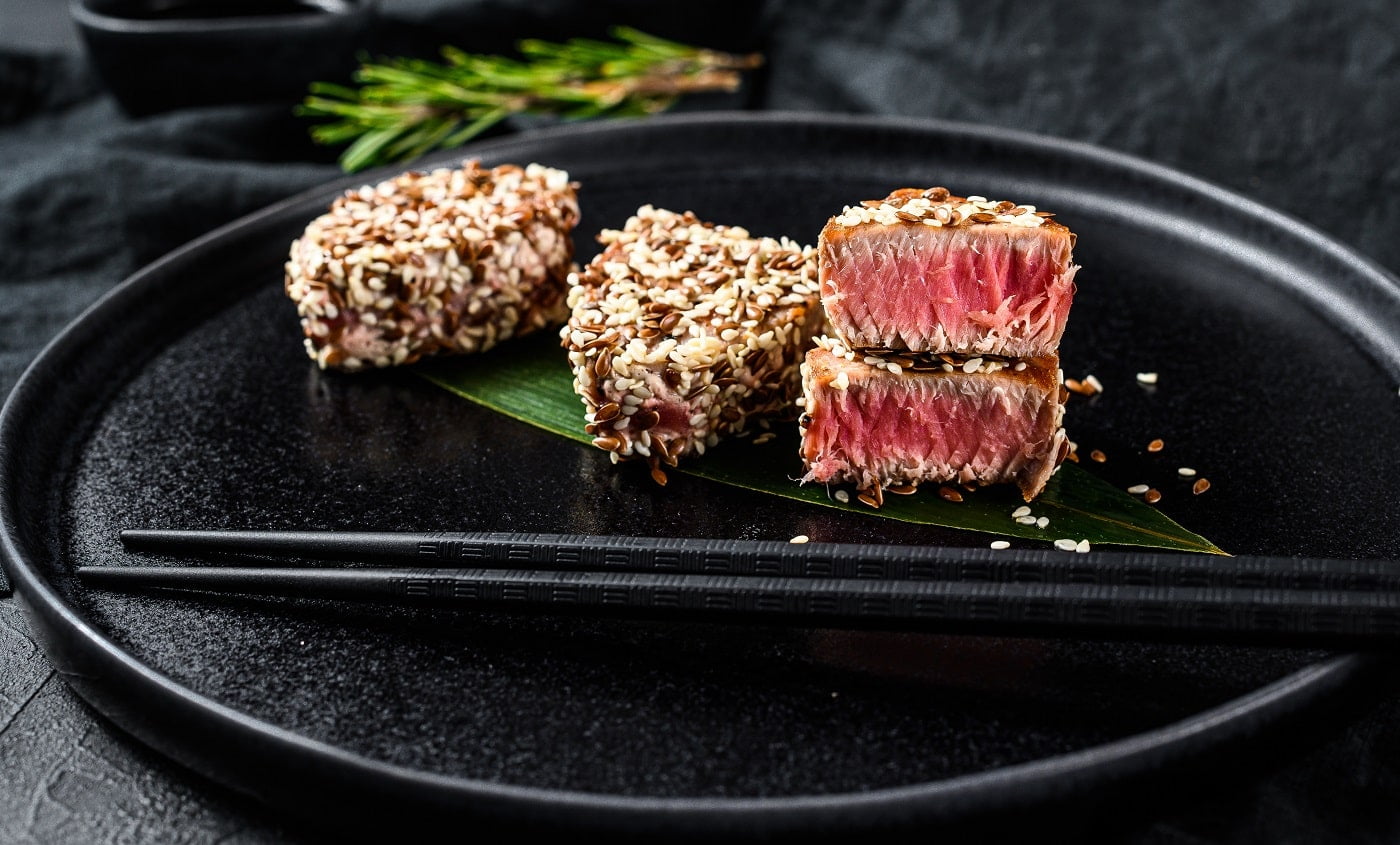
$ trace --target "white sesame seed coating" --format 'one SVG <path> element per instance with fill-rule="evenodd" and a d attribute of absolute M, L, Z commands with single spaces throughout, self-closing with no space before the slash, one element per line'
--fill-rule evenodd
<path fill-rule="evenodd" d="M 819 335 L 812 340 L 816 346 L 851 362 L 859 361 L 868 366 L 884 370 L 894 375 L 902 375 L 907 370 L 920 372 L 940 369 L 947 373 L 958 369 L 967 374 L 980 373 L 987 374 L 1009 369 L 1022 373 L 1026 368 L 1026 362 L 1000 356 L 974 355 L 946 352 L 935 353 L 883 348 L 850 349 L 837 337 L 830 335 Z"/>
<path fill-rule="evenodd" d="M 1054 541 L 1055 548 L 1065 551 L 1076 551 L 1078 544 L 1075 540 L 1067 538 L 1062 538 Z"/>
<path fill-rule="evenodd" d="M 892 225 L 926 225 L 934 227 L 948 227 L 982 225 L 995 223 L 1030 228 L 1048 225 L 1057 226 L 1046 212 L 1037 212 L 1034 206 L 1016 204 L 1009 201 L 994 201 L 978 196 L 961 197 L 953 195 L 945 188 L 937 187 L 925 190 L 901 188 L 882 200 L 865 202 L 859 205 L 845 207 L 842 213 L 831 219 L 837 226 L 850 227 L 867 224 Z"/>
<path fill-rule="evenodd" d="M 598 237 L 605 250 L 572 277 L 568 299 L 571 315 L 560 335 L 575 375 L 575 389 L 595 419 L 623 414 L 600 446 L 624 459 L 638 454 L 672 466 L 684 455 L 716 445 L 721 437 L 747 435 L 751 419 L 792 411 L 800 388 L 799 369 L 805 349 L 822 325 L 815 251 L 785 238 L 754 238 L 745 229 L 702 222 L 695 215 L 644 206 L 619 230 L 605 230 Z M 639 449 L 642 436 L 651 438 L 651 453 Z M 774 435 L 764 432 L 754 442 L 764 442 Z M 638 409 L 628 416 L 623 405 Z"/>
<path fill-rule="evenodd" d="M 350 370 L 410 363 L 427 354 L 480 352 L 501 341 L 563 322 L 566 279 L 572 265 L 573 246 L 569 233 L 579 218 L 576 190 L 567 173 L 535 164 L 484 169 L 471 160 L 461 168 L 405 173 L 375 185 L 345 192 L 292 243 L 285 269 L 285 291 L 297 305 L 309 353 L 319 366 Z"/>
<path fill-rule="evenodd" d="M 1180 477 L 1193 477 L 1198 473 L 1195 469 L 1188 467 L 1181 467 L 1177 470 Z"/>
<path fill-rule="evenodd" d="M 997 540 L 990 543 L 990 548 L 996 550 L 1004 550 L 1010 548 L 1010 542 L 1003 540 Z"/>
<path fill-rule="evenodd" d="M 807 544 L 811 539 L 806 535 L 799 534 L 793 537 L 789 541 L 790 544 Z"/>

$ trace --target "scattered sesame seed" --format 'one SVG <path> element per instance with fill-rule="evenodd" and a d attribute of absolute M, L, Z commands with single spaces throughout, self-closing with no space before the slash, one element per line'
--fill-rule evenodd
<path fill-rule="evenodd" d="M 1192 477 L 1196 475 L 1197 471 L 1191 467 L 1179 467 L 1177 471 L 1179 476 L 1184 477 Z"/>
<path fill-rule="evenodd" d="M 1075 540 L 1066 538 L 1054 540 L 1054 548 L 1065 551 L 1076 551 L 1078 543 Z"/>
<path fill-rule="evenodd" d="M 996 550 L 1004 550 L 1010 548 L 1010 542 L 1003 540 L 997 540 L 990 543 L 990 548 Z"/>
<path fill-rule="evenodd" d="M 1137 484 L 1127 488 L 1127 492 L 1134 495 L 1141 495 L 1147 493 L 1150 488 L 1148 484 Z"/>
<path fill-rule="evenodd" d="M 804 544 L 808 543 L 810 539 L 807 535 L 800 534 L 793 537 L 789 541 L 790 544 Z"/>
<path fill-rule="evenodd" d="M 941 486 L 938 492 L 939 496 L 945 500 L 950 502 L 959 503 L 963 502 L 963 497 L 958 491 L 946 486 Z"/>
<path fill-rule="evenodd" d="M 1015 522 L 1025 525 L 1035 525 L 1037 521 L 1036 517 L 1028 515 L 1027 516 L 1017 517 Z"/>
<path fill-rule="evenodd" d="M 1158 374 L 1155 372 L 1140 372 L 1136 374 L 1136 380 L 1140 383 L 1146 385 L 1155 385 L 1158 381 Z"/>
<path fill-rule="evenodd" d="M 1098 449 L 1095 449 L 1090 452 L 1090 458 L 1094 461 L 1100 463 L 1106 462 L 1106 457 L 1105 453 Z"/>
<path fill-rule="evenodd" d="M 1088 553 L 1091 549 L 1091 543 L 1086 539 L 1078 541 L 1075 547 L 1075 551 L 1079 553 Z"/>
<path fill-rule="evenodd" d="M 1150 504 L 1154 504 L 1160 501 L 1163 495 L 1157 489 L 1153 488 L 1148 490 L 1144 494 L 1144 501 Z"/>
<path fill-rule="evenodd" d="M 1148 452 L 1154 453 L 1159 452 L 1164 448 L 1164 440 L 1160 439 L 1155 439 L 1148 443 L 1146 448 Z"/>
<path fill-rule="evenodd" d="M 1104 387 L 1098 378 L 1094 374 L 1090 374 L 1085 377 L 1084 382 L 1085 386 L 1091 389 L 1094 394 L 1103 393 Z"/>
<path fill-rule="evenodd" d="M 1011 513 L 1012 518 L 1020 518 L 1031 514 L 1031 508 L 1028 506 L 1020 506 Z"/>
<path fill-rule="evenodd" d="M 1199 495 L 1210 489 L 1211 485 L 1208 479 L 1202 477 L 1193 484 L 1192 491 L 1194 495 Z"/>
<path fill-rule="evenodd" d="M 1043 516 L 1036 518 L 1035 523 L 1036 527 L 1040 529 L 1044 529 L 1048 526 L 1050 521 L 1048 517 Z"/>
<path fill-rule="evenodd" d="M 838 489 L 833 495 L 836 500 L 844 504 L 850 502 L 850 495 L 846 490 Z"/>

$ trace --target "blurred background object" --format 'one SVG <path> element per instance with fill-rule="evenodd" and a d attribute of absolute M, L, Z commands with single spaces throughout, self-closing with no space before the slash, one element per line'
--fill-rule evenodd
<path fill-rule="evenodd" d="M 95 69 L 128 113 L 138 115 L 188 106 L 296 100 L 315 79 L 344 79 L 354 67 L 356 53 L 369 47 L 370 22 L 375 6 L 373 0 L 71 0 L 71 11 Z"/>

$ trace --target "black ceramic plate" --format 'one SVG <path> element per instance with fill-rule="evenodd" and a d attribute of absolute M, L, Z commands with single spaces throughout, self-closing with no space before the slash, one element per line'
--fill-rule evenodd
<path fill-rule="evenodd" d="M 286 244 L 342 189 L 363 177 L 297 197 L 210 235 L 137 274 L 77 322 L 33 364 L 3 416 L 4 553 L 41 641 L 72 686 L 118 724 L 182 762 L 268 801 L 354 826 L 442 820 L 678 833 L 828 833 L 935 822 L 1055 798 L 1182 760 L 1315 701 L 1355 673 L 1358 658 L 1292 651 L 886 634 L 399 609 L 293 600 L 214 600 L 96 593 L 74 582 L 74 565 L 119 560 L 121 527 L 479 529 L 783 539 L 802 532 L 814 538 L 982 546 L 984 537 L 799 506 L 677 475 L 665 490 L 587 450 L 469 405 L 409 374 L 322 375 L 303 356 L 294 311 L 280 292 Z M 1303 225 L 1177 173 L 1081 145 L 962 125 L 790 116 L 692 117 L 563 129 L 477 146 L 486 162 L 536 160 L 567 168 L 584 185 L 580 258 L 593 254 L 592 235 L 648 202 L 809 242 L 832 211 L 899 186 L 937 184 L 1054 209 L 1079 233 L 1080 291 L 1062 352 L 1069 374 L 1097 373 L 1108 391 L 1070 412 L 1073 437 L 1111 456 L 1097 471 L 1116 484 L 1158 479 L 1170 514 L 1234 553 L 1374 557 L 1400 550 L 1400 523 L 1391 507 L 1400 460 L 1390 443 L 1400 426 L 1400 295 L 1392 277 Z M 1215 485 L 1199 498 L 1173 476 L 1178 464 L 1197 466 Z M 1137 386 L 1134 372 L 1160 372 L 1155 390 Z M 1140 447 L 1158 436 L 1169 452 L 1149 457 Z"/>

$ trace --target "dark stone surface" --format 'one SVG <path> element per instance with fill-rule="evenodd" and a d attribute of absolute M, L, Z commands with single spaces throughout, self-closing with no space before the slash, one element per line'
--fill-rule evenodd
<path fill-rule="evenodd" d="M 764 49 L 770 64 L 751 91 L 755 106 L 952 117 L 1039 131 L 1128 151 L 1201 175 L 1312 222 L 1393 269 L 1400 265 L 1397 145 L 1400 141 L 1400 30 L 1387 3 L 1330 4 L 1298 1 L 1227 8 L 1204 2 L 1174 2 L 1148 10 L 1092 4 L 770 4 L 757 20 L 734 14 L 710 44 Z M 210 108 L 133 121 L 122 118 L 73 58 L 6 52 L 0 63 L 0 285 L 0 390 L 7 390 L 43 343 L 105 289 L 145 262 L 221 223 L 335 174 L 323 151 L 311 150 L 283 109 Z M 276 841 L 313 836 L 145 751 L 78 702 L 33 647 L 11 599 L 0 606 L 0 839 L 20 841 Z M 1057 819 L 1062 827 L 1137 842 L 1391 842 L 1400 836 L 1394 796 L 1400 783 L 1400 695 L 1393 683 L 1382 680 L 1358 689 L 1352 703 L 1198 774 L 1197 782 L 1131 798 L 1091 819 Z M 499 4 L 446 11 L 418 4 L 387 4 L 403 24 L 385 36 L 420 49 L 426 32 L 471 32 L 475 48 L 496 48 L 510 36 L 572 34 L 569 4 Z M 647 24 L 641 7 L 618 3 L 612 19 Z M 682 38 L 672 22 L 651 28 Z"/>

